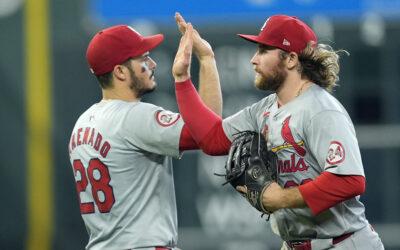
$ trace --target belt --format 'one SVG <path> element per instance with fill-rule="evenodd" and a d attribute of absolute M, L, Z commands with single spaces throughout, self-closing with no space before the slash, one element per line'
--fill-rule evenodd
<path fill-rule="evenodd" d="M 301 241 L 286 241 L 286 244 L 293 250 L 312 250 L 311 245 L 311 241 L 313 240 L 305 240 Z M 352 233 L 347 233 L 337 237 L 332 238 L 332 242 L 333 244 L 337 244 L 350 237 L 355 232 L 350 232 Z"/>

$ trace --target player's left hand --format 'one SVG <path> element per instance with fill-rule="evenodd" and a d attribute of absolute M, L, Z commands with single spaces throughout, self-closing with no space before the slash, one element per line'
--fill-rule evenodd
<path fill-rule="evenodd" d="M 181 39 L 174 61 L 172 69 L 173 77 L 174 75 L 175 82 L 181 82 L 185 81 L 190 78 L 190 70 L 191 60 L 193 45 L 193 29 L 192 24 L 188 23 L 185 31 Z"/>
<path fill-rule="evenodd" d="M 199 32 L 194 28 L 193 29 L 193 50 L 195 54 L 198 58 L 200 60 L 204 59 L 208 57 L 214 58 L 214 53 L 210 44 L 200 36 Z M 180 13 L 176 12 L 175 14 L 175 18 L 179 31 L 183 34 L 185 33 L 187 26 L 188 25 L 185 20 Z"/>

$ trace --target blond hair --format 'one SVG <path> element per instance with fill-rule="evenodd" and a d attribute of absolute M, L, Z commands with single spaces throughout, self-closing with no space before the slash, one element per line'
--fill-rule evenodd
<path fill-rule="evenodd" d="M 333 90 L 339 80 L 339 72 L 340 68 L 339 63 L 340 53 L 350 54 L 344 50 L 339 50 L 337 51 L 333 50 L 331 46 L 324 44 L 319 44 L 314 47 L 309 44 L 298 56 L 300 63 L 299 72 L 302 78 L 306 78 L 330 92 Z"/>

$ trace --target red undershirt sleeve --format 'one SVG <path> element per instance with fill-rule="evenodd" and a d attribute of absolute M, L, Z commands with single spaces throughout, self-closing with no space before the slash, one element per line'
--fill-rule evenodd
<path fill-rule="evenodd" d="M 185 124 L 194 140 L 197 144 L 206 154 L 215 155 L 222 155 L 227 154 L 231 143 L 224 133 L 222 125 L 222 119 L 208 108 L 201 100 L 190 79 L 183 82 L 175 84 L 176 96 L 179 109 Z M 182 131 L 181 136 L 182 138 L 182 134 L 187 132 Z"/>
<path fill-rule="evenodd" d="M 311 210 L 314 215 L 316 215 L 334 206 L 339 203 L 354 197 L 361 194 L 365 192 L 365 179 L 363 176 L 355 175 L 337 175 L 329 172 L 325 171 L 314 180 L 299 186 L 299 190 L 303 198 L 308 206 Z"/>
<path fill-rule="evenodd" d="M 228 154 L 231 145 L 231 141 L 226 136 L 222 126 L 222 120 L 218 122 L 204 138 L 199 144 L 200 148 L 202 149 L 204 153 L 215 156 Z"/>
<path fill-rule="evenodd" d="M 179 145 L 179 151 L 183 151 L 188 150 L 198 149 L 199 147 L 196 142 L 191 135 L 189 130 L 186 124 L 184 124 L 181 131 Z"/>

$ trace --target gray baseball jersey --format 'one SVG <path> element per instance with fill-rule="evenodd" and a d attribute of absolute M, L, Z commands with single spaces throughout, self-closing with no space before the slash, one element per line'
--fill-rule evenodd
<path fill-rule="evenodd" d="M 117 100 L 103 101 L 92 106 L 79 117 L 73 130 L 69 145 L 70 160 L 73 168 L 80 204 L 81 213 L 89 235 L 88 249 L 131 249 L 156 246 L 175 246 L 177 241 L 177 215 L 171 156 L 179 157 L 179 140 L 183 122 L 179 114 L 170 112 L 151 104 L 140 102 L 128 102 Z"/>
<path fill-rule="evenodd" d="M 278 109 L 276 94 L 270 95 L 258 102 L 225 119 L 223 123 L 224 130 L 229 139 L 233 139 L 235 133 L 246 130 L 256 131 L 265 135 L 268 130 L 268 148 L 277 153 L 278 159 L 278 182 L 280 186 L 285 187 L 298 186 L 314 179 L 324 171 L 328 171 L 335 174 L 344 175 L 364 175 L 360 152 L 353 124 L 344 107 L 329 93 L 314 83 L 306 92 Z M 365 209 L 358 196 L 340 203 L 316 216 L 313 216 L 309 208 L 281 209 L 273 213 L 273 219 L 283 240 L 297 240 L 315 238 L 330 238 L 361 229 L 368 224 L 364 213 Z"/>

